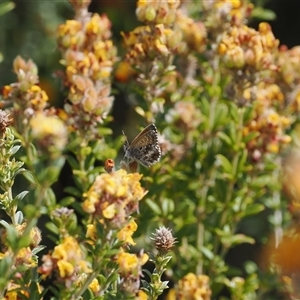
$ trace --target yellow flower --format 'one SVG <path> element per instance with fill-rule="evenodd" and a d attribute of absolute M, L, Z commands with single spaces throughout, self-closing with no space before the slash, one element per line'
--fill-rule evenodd
<path fill-rule="evenodd" d="M 92 16 L 88 21 L 85 26 L 87 35 L 97 35 L 98 37 L 99 38 L 104 39 L 108 39 L 111 35 L 110 29 L 111 27 L 111 23 L 107 16 L 105 15 L 100 16 L 100 15 L 96 13 L 92 15 Z"/>
<path fill-rule="evenodd" d="M 58 30 L 58 44 L 65 49 L 73 47 L 79 47 L 83 45 L 85 39 L 84 34 L 82 30 L 82 23 L 76 20 L 67 20 L 65 24 L 63 24 L 59 25 Z"/>
<path fill-rule="evenodd" d="M 83 195 L 86 199 L 83 203 L 83 208 L 85 212 L 90 213 L 94 213 L 95 211 L 95 204 L 97 203 L 98 199 L 97 193 L 95 191 L 91 190 L 88 192 L 83 194 Z"/>
<path fill-rule="evenodd" d="M 279 149 L 279 147 L 278 143 L 275 142 L 273 143 L 268 144 L 267 149 L 270 153 L 278 153 Z"/>
<path fill-rule="evenodd" d="M 108 219 L 112 219 L 115 216 L 116 212 L 116 205 L 114 204 L 112 204 L 108 206 L 103 210 L 103 214 L 104 218 Z"/>
<path fill-rule="evenodd" d="M 86 237 L 93 240 L 96 240 L 96 229 L 95 225 L 91 224 L 88 224 L 87 227 Z"/>
<path fill-rule="evenodd" d="M 166 297 L 166 300 L 176 300 L 176 292 L 174 288 L 170 288 L 172 289 L 169 289 L 169 291 Z"/>
<path fill-rule="evenodd" d="M 147 22 L 157 24 L 171 24 L 175 21 L 177 8 L 181 5 L 179 0 L 167 0 L 163 1 L 155 0 L 139 0 L 137 3 L 136 15 L 140 22 Z"/>
<path fill-rule="evenodd" d="M 77 18 L 77 20 L 70 20 L 58 27 L 58 43 L 63 53 L 63 58 L 61 62 L 66 69 L 65 85 L 69 88 L 68 100 L 71 102 L 65 104 L 64 108 L 68 116 L 66 123 L 70 131 L 82 133 L 83 131 L 87 140 L 93 140 L 98 138 L 98 131 L 95 130 L 106 116 L 112 106 L 114 98 L 111 95 L 111 77 L 114 63 L 117 61 L 117 51 L 111 39 L 111 23 L 106 15 L 92 14 L 87 14 L 85 18 Z M 87 8 L 88 4 L 85 0 L 84 12 Z M 78 2 L 74 5 L 78 8 Z M 80 6 L 84 4 L 80 3 Z"/>
<path fill-rule="evenodd" d="M 74 266 L 70 263 L 66 261 L 62 260 L 59 260 L 57 263 L 57 264 L 59 271 L 60 277 L 64 278 L 66 277 L 70 277 L 74 272 Z"/>
<path fill-rule="evenodd" d="M 148 255 L 144 253 L 141 257 L 139 257 L 135 254 L 126 253 L 126 252 L 121 251 L 117 254 L 117 258 L 116 260 L 119 265 L 119 266 L 121 273 L 126 274 L 135 273 L 135 274 L 140 272 L 141 266 L 145 264 L 148 260 L 149 259 Z"/>
<path fill-rule="evenodd" d="M 88 267 L 88 263 L 84 260 L 85 256 L 78 243 L 73 237 L 66 237 L 61 244 L 55 247 L 51 257 L 57 261 L 57 265 L 59 270 L 59 273 L 62 278 L 71 276 L 76 270 L 77 275 L 83 272 L 88 274 L 92 270 Z"/>
<path fill-rule="evenodd" d="M 41 241 L 41 232 L 38 227 L 33 227 L 30 232 L 30 247 L 32 248 L 37 246 Z M 16 225 L 16 230 L 19 236 L 21 236 L 24 232 L 27 226 L 27 224 L 25 221 L 24 223 Z"/>
<path fill-rule="evenodd" d="M 32 117 L 30 121 L 31 128 L 32 132 L 32 136 L 39 142 L 39 144 L 48 150 L 48 152 L 53 152 L 54 154 L 58 150 L 63 150 L 67 142 L 67 130 L 64 124 L 58 117 L 54 116 L 48 116 L 41 112 L 39 112 Z"/>
<path fill-rule="evenodd" d="M 255 71 L 260 70 L 274 70 L 276 67 L 274 63 L 274 54 L 277 53 L 279 42 L 274 36 L 269 25 L 265 23 L 261 23 L 258 31 L 255 30 L 246 26 L 232 26 L 229 30 L 225 32 L 220 40 L 218 47 L 218 51 L 222 58 L 228 68 L 242 68 L 246 65 L 255 68 Z"/>
<path fill-rule="evenodd" d="M 136 244 L 133 240 L 132 238 L 132 234 L 137 230 L 137 225 L 135 221 L 133 220 L 131 220 L 129 224 L 120 230 L 117 236 L 120 241 L 124 241 L 124 243 L 127 243 L 131 245 L 135 245 Z"/>
<path fill-rule="evenodd" d="M 100 286 L 98 281 L 95 277 L 92 282 L 89 286 L 89 287 L 92 291 L 94 294 L 94 295 L 98 295 L 96 294 L 99 293 L 100 289 Z"/>
<path fill-rule="evenodd" d="M 138 295 L 136 296 L 135 300 L 147 300 L 148 298 L 147 294 L 143 291 L 139 290 L 141 291 L 138 291 Z"/>
<path fill-rule="evenodd" d="M 16 260 L 15 263 L 16 266 L 21 265 L 19 266 L 24 266 L 28 268 L 33 268 L 37 266 L 37 261 L 34 256 L 31 249 L 28 247 L 23 247 L 25 248 L 21 248 L 17 254 Z M 4 256 L 6 256 L 11 255 L 9 251 L 4 254 Z"/>
<path fill-rule="evenodd" d="M 131 77 L 134 73 L 134 69 L 132 68 L 131 67 L 129 63 L 125 61 L 123 61 L 118 64 L 118 65 L 114 75 L 117 80 L 117 81 L 122 82 L 127 82 Z"/>
<path fill-rule="evenodd" d="M 130 215 L 138 209 L 138 203 L 146 193 L 141 186 L 140 181 L 142 175 L 137 173 L 127 174 L 126 170 L 121 169 L 117 171 L 109 173 L 102 174 L 98 176 L 88 192 L 84 194 L 85 199 L 83 206 L 84 211 L 94 214 L 97 218 L 99 220 L 104 218 L 111 221 L 117 227 L 123 227 L 127 222 Z"/>
<path fill-rule="evenodd" d="M 127 252 L 122 252 L 117 255 L 117 263 L 118 263 L 121 270 L 121 271 L 125 273 L 130 272 L 138 266 L 138 258 L 135 254 L 125 253 Z"/>
<path fill-rule="evenodd" d="M 189 273 L 181 279 L 178 283 L 175 289 L 176 298 L 169 297 L 169 299 L 180 299 L 178 300 L 193 299 L 210 300 L 211 296 L 211 291 L 209 285 L 209 277 L 205 275 L 198 275 L 198 276 L 192 273 Z M 172 291 L 172 294 L 174 295 L 174 291 Z"/>
<path fill-rule="evenodd" d="M 18 289 L 21 289 L 21 286 L 17 284 L 10 282 L 9 282 L 7 286 L 7 292 L 6 290 L 5 298 L 2 298 L 2 300 L 17 300 L 21 298 L 18 295 Z M 23 290 L 21 290 L 21 293 L 27 297 L 25 297 L 26 299 L 29 295 L 28 292 L 26 292 Z"/>

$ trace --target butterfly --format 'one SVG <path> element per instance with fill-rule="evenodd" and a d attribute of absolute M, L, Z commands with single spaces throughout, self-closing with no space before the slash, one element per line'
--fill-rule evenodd
<path fill-rule="evenodd" d="M 132 159 L 136 161 L 146 167 L 149 167 L 154 164 L 158 162 L 161 157 L 161 151 L 160 147 L 158 143 L 158 133 L 155 124 L 150 124 L 139 133 L 129 145 L 127 138 L 124 145 L 125 157 Z M 125 136 L 124 132 L 123 133 Z"/>

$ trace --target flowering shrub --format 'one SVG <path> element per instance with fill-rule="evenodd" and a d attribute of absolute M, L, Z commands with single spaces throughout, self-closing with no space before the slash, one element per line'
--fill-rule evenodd
<path fill-rule="evenodd" d="M 56 108 L 40 85 L 37 64 L 18 55 L 12 64 L 17 81 L 3 87 L 0 114 L 0 218 L 0 299 L 111 299 L 199 299 L 265 299 L 272 294 L 287 299 L 299 299 L 299 262 L 296 253 L 299 242 L 299 140 L 300 48 L 287 49 L 279 44 L 268 23 L 262 21 L 257 30 L 246 25 L 255 11 L 255 6 L 247 1 L 184 1 L 174 0 L 158 1 L 137 0 L 136 17 L 143 24 L 128 32 L 120 32 L 124 47 L 118 56 L 111 32 L 112 23 L 107 16 L 88 12 L 90 1 L 70 0 L 75 17 L 59 25 L 56 34 L 63 70 L 59 75 L 65 94 L 65 102 L 62 108 Z M 126 152 L 121 154 L 119 139 L 112 139 L 111 112 L 114 103 L 113 83 L 125 87 L 135 114 L 134 130 L 153 124 L 130 143 L 126 142 Z M 233 251 L 240 253 L 240 245 L 266 243 L 259 257 L 237 267 L 229 258 Z M 263 220 L 267 215 L 273 235 L 263 232 L 255 235 L 258 225 L 244 231 L 245 224 Z M 64 174 L 63 166 L 72 170 L 72 183 L 63 187 L 65 196 L 53 191 Z M 140 166 L 138 154 L 146 157 L 151 167 Z M 150 153 L 157 145 L 155 159 Z"/>

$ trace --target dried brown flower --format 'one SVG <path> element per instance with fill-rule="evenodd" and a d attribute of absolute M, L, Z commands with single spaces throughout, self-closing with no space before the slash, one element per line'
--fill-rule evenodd
<path fill-rule="evenodd" d="M 154 245 L 157 250 L 161 253 L 163 254 L 169 252 L 176 242 L 176 239 L 174 238 L 170 229 L 163 227 L 158 228 L 160 229 L 156 229 L 156 231 L 151 239 L 154 241 Z"/>

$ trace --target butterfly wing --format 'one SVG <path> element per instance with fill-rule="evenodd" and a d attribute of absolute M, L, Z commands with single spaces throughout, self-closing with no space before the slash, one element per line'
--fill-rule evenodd
<path fill-rule="evenodd" d="M 150 145 L 142 147 L 141 152 L 143 152 L 143 154 L 138 158 L 140 159 L 136 158 L 136 159 L 138 162 L 146 167 L 149 167 L 158 162 L 161 156 L 161 150 L 158 144 L 157 145 L 151 146 Z"/>
<path fill-rule="evenodd" d="M 132 148 L 140 147 L 145 146 L 151 144 L 158 144 L 157 134 L 158 134 L 156 126 L 154 124 L 150 124 L 143 130 L 139 133 L 131 143 L 129 147 Z"/>
<path fill-rule="evenodd" d="M 158 143 L 158 135 L 156 127 L 154 124 L 150 124 L 140 133 L 137 136 L 128 147 L 125 148 L 125 156 L 133 159 L 137 161 L 144 166 L 149 167 L 154 164 L 160 159 L 161 155 L 161 150 Z"/>

